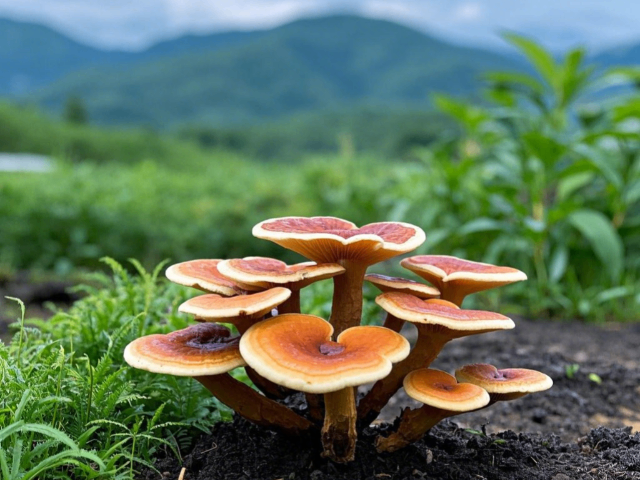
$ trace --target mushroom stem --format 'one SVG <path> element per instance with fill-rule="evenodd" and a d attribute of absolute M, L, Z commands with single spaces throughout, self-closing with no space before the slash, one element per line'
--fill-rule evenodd
<path fill-rule="evenodd" d="M 291 296 L 287 300 L 277 307 L 278 309 L 278 314 L 296 313 L 300 313 L 300 290 L 291 290 Z"/>
<path fill-rule="evenodd" d="M 299 435 L 308 430 L 313 426 L 311 422 L 297 414 L 287 407 L 267 398 L 243 383 L 235 379 L 228 374 L 194 377 L 211 392 L 213 396 L 232 409 L 241 416 L 250 421 L 262 426 L 275 429 L 290 435 Z"/>
<path fill-rule="evenodd" d="M 401 386 L 405 376 L 410 372 L 419 368 L 427 368 L 438 355 L 444 346 L 452 338 L 422 326 L 418 326 L 418 339 L 409 356 L 404 360 L 394 365 L 390 374 L 386 377 L 376 382 L 372 388 L 358 404 L 358 420 L 363 425 L 369 425 L 379 414 L 382 409 Z"/>
<path fill-rule="evenodd" d="M 254 385 L 270 399 L 284 399 L 292 393 L 291 390 L 276 384 L 258 374 L 253 368 L 246 366 L 245 368 L 247 375 Z"/>
<path fill-rule="evenodd" d="M 444 411 L 440 409 L 426 405 L 414 410 L 407 408 L 403 410 L 401 417 L 400 423 L 396 431 L 387 437 L 378 436 L 375 443 L 377 452 L 393 452 L 402 448 L 421 439 L 425 434 L 429 430 L 443 419 L 451 416 L 451 412 Z"/>
<path fill-rule="evenodd" d="M 323 399 L 322 395 L 316 394 L 306 393 L 305 396 L 308 409 L 308 416 L 315 422 L 319 423 L 323 421 Z"/>
<path fill-rule="evenodd" d="M 440 298 L 447 301 L 453 303 L 460 308 L 467 294 L 460 289 L 456 289 L 454 285 L 449 285 L 445 282 L 443 282 L 439 285 L 439 289 L 441 293 Z"/>
<path fill-rule="evenodd" d="M 400 332 L 405 322 L 391 314 L 392 313 L 388 313 L 383 324 L 384 327 L 396 332 Z"/>
<path fill-rule="evenodd" d="M 363 286 L 367 265 L 354 261 L 345 260 L 341 263 L 345 270 L 344 274 L 333 277 L 334 287 L 332 307 L 330 322 L 334 327 L 334 337 L 337 337 L 340 333 L 348 328 L 359 325 L 361 321 L 363 296 Z"/>
<path fill-rule="evenodd" d="M 325 393 L 324 397 L 325 403 L 325 417 L 321 435 L 323 448 L 323 455 L 338 463 L 346 463 L 352 461 L 355 456 L 355 449 L 357 436 L 356 427 L 356 419 L 355 396 L 353 387 L 348 387 L 341 390 L 329 393 Z"/>

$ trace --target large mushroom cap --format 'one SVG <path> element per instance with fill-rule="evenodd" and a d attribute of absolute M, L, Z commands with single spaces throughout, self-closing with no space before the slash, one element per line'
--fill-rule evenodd
<path fill-rule="evenodd" d="M 455 377 L 439 370 L 424 368 L 411 372 L 405 377 L 403 385 L 408 396 L 426 405 L 450 412 L 466 412 L 475 410 L 486 406 L 490 400 L 489 394 L 481 387 L 468 383 L 458 383 Z"/>
<path fill-rule="evenodd" d="M 393 292 L 407 293 L 422 299 L 429 299 L 438 297 L 441 294 L 437 288 L 412 280 L 399 277 L 395 277 L 378 274 L 367 274 L 364 279 L 371 283 L 384 293 Z"/>
<path fill-rule="evenodd" d="M 230 322 L 235 318 L 257 318 L 265 315 L 290 297 L 291 291 L 282 287 L 278 287 L 256 293 L 231 297 L 224 297 L 214 294 L 201 295 L 190 299 L 179 306 L 180 312 L 194 315 L 196 319 L 207 321 L 225 321 Z"/>
<path fill-rule="evenodd" d="M 166 270 L 165 274 L 168 279 L 174 283 L 185 286 L 196 288 L 203 291 L 226 296 L 233 296 L 244 293 L 244 289 L 234 282 L 222 275 L 218 270 L 218 266 L 221 260 L 215 259 L 201 259 L 188 261 L 172 265 Z"/>
<path fill-rule="evenodd" d="M 229 329 L 221 325 L 213 324 L 198 324 L 165 335 L 157 334 L 142 337 L 135 340 L 126 347 L 124 353 L 125 361 L 132 367 L 156 373 L 193 377 L 222 374 L 246 364 L 239 352 L 239 337 L 232 337 Z"/>
<path fill-rule="evenodd" d="M 403 259 L 401 265 L 420 276 L 442 290 L 445 284 L 455 284 L 456 288 L 461 288 L 467 294 L 481 291 L 528 279 L 526 274 L 514 268 L 501 266 L 496 266 L 484 263 L 465 260 L 450 256 L 442 255 L 419 255 Z"/>
<path fill-rule="evenodd" d="M 359 228 L 351 222 L 332 217 L 283 217 L 263 221 L 253 228 L 253 236 L 269 240 L 319 263 L 334 263 L 344 260 L 355 260 L 369 265 L 415 249 L 425 241 L 425 235 L 421 228 L 406 223 L 396 222 L 372 223 Z"/>
<path fill-rule="evenodd" d="M 553 385 L 552 379 L 545 374 L 534 370 L 518 368 L 498 369 L 494 366 L 489 364 L 474 364 L 464 366 L 455 371 L 455 376 L 460 381 L 470 383 L 481 387 L 491 394 L 527 394 L 547 390 Z"/>
<path fill-rule="evenodd" d="M 461 336 L 476 333 L 510 329 L 514 328 L 515 324 L 510 318 L 494 312 L 461 309 L 455 305 L 441 299 L 426 300 L 404 293 L 391 292 L 376 296 L 376 303 L 389 313 L 400 319 L 414 323 L 432 325 L 443 327 Z"/>
<path fill-rule="evenodd" d="M 339 264 L 317 264 L 313 262 L 307 262 L 290 265 L 276 259 L 261 257 L 247 257 L 242 259 L 234 259 L 222 261 L 218 266 L 218 270 L 226 277 L 243 286 L 267 288 L 278 286 L 283 286 L 293 290 L 298 290 L 314 282 L 325 279 L 344 273 L 345 269 Z"/>
<path fill-rule="evenodd" d="M 243 336 L 240 343 L 241 353 L 249 365 L 261 375 L 275 383 L 300 391 L 311 393 L 325 393 L 338 391 L 344 388 L 372 382 L 386 376 L 391 370 L 392 363 L 402 360 L 408 355 L 410 348 L 406 339 L 393 331 L 380 327 L 361 326 L 348 329 L 339 335 L 336 342 L 331 341 L 333 327 L 323 319 L 312 315 L 296 314 L 285 314 L 253 325 Z"/>

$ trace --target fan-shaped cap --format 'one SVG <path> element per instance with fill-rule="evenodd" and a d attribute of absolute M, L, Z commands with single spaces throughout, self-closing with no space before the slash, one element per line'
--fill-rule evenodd
<path fill-rule="evenodd" d="M 455 373 L 456 378 L 460 381 L 467 382 L 482 387 L 490 394 L 506 395 L 517 394 L 522 395 L 547 390 L 553 385 L 552 379 L 545 374 L 534 370 L 517 368 L 502 369 L 498 369 L 494 366 L 489 364 L 474 364 L 461 367 Z"/>
<path fill-rule="evenodd" d="M 453 337 L 485 332 L 511 329 L 516 326 L 510 318 L 494 312 L 461 309 L 452 303 L 440 299 L 422 300 L 410 294 L 391 292 L 376 296 L 376 303 L 389 313 L 400 319 L 414 323 L 439 326 L 451 331 Z"/>
<path fill-rule="evenodd" d="M 125 348 L 124 359 L 132 367 L 156 373 L 193 377 L 226 373 L 234 368 L 246 365 L 239 351 L 239 337 L 232 337 L 229 329 L 221 325 L 215 324 L 198 324 L 165 335 L 157 334 L 141 337 L 133 341 Z"/>
<path fill-rule="evenodd" d="M 218 270 L 226 277 L 243 286 L 266 288 L 278 286 L 283 286 L 293 290 L 298 290 L 307 286 L 312 283 L 344 273 L 345 268 L 338 264 L 317 264 L 313 262 L 307 262 L 290 265 L 276 259 L 261 257 L 247 257 L 242 259 L 234 259 L 222 261 L 218 266 Z"/>
<path fill-rule="evenodd" d="M 463 291 L 465 295 L 528 279 L 526 274 L 514 268 L 494 265 L 466 260 L 444 255 L 419 255 L 403 259 L 400 264 L 431 283 L 442 291 L 448 285 L 452 286 Z"/>
<path fill-rule="evenodd" d="M 481 387 L 468 383 L 458 383 L 455 377 L 439 370 L 425 368 L 410 372 L 405 378 L 403 385 L 408 396 L 424 404 L 444 411 L 460 413 L 476 410 L 487 405 L 490 400 L 489 394 Z"/>
<path fill-rule="evenodd" d="M 383 222 L 369 224 L 359 228 L 351 222 L 333 217 L 283 217 L 266 220 L 256 225 L 253 229 L 254 236 L 272 241 L 319 263 L 336 263 L 342 260 L 353 260 L 370 265 L 413 250 L 424 242 L 425 235 L 421 228 L 406 223 L 396 222 Z"/>
<path fill-rule="evenodd" d="M 392 364 L 403 359 L 409 354 L 410 346 L 406 339 L 397 333 L 383 327 L 365 326 L 352 327 L 342 332 L 335 342 L 331 341 L 333 327 L 323 319 L 312 315 L 296 314 L 286 314 L 254 324 L 243 336 L 240 343 L 240 350 L 247 363 L 261 375 L 275 383 L 300 391 L 311 393 L 326 393 L 375 381 L 389 374 Z"/>
<path fill-rule="evenodd" d="M 258 318 L 264 316 L 291 296 L 291 290 L 281 287 L 271 289 L 251 294 L 229 297 L 224 297 L 214 294 L 201 295 L 190 299 L 179 306 L 180 312 L 194 315 L 196 319 L 207 321 L 220 321 L 232 323 L 234 318 Z"/>
<path fill-rule="evenodd" d="M 437 288 L 412 280 L 399 277 L 395 277 L 378 274 L 367 274 L 364 278 L 375 286 L 384 293 L 391 292 L 398 292 L 410 294 L 422 299 L 429 299 L 438 297 L 441 294 Z"/>
<path fill-rule="evenodd" d="M 172 265 L 166 270 L 165 274 L 168 279 L 174 283 L 185 286 L 196 288 L 200 290 L 226 296 L 233 296 L 245 293 L 243 288 L 234 282 L 222 275 L 218 270 L 218 266 L 221 260 L 215 259 L 201 259 L 188 261 Z M 249 290 L 256 290 L 256 288 L 252 288 Z"/>

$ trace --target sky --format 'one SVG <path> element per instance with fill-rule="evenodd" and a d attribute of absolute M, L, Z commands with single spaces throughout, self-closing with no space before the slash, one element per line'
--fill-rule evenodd
<path fill-rule="evenodd" d="M 273 27 L 299 18 L 336 13 L 354 13 L 369 17 L 395 21 L 454 42 L 497 49 L 507 48 L 498 35 L 500 31 L 511 30 L 530 35 L 557 52 L 578 44 L 584 44 L 594 51 L 618 45 L 640 41 L 640 0 L 538 0 L 531 2 L 510 0 L 192 0 L 0 0 L 0 17 L 43 23 L 85 43 L 104 48 L 132 50 L 142 49 L 158 41 L 189 33 L 207 33 L 219 31 L 260 29 Z"/>

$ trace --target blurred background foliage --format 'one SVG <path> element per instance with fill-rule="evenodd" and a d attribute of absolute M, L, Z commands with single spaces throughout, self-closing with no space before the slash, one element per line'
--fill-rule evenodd
<path fill-rule="evenodd" d="M 295 260 L 292 254 L 250 235 L 251 226 L 265 218 L 286 215 L 334 215 L 361 223 L 384 220 L 401 220 L 417 224 L 427 232 L 427 241 L 417 252 L 451 254 L 475 260 L 511 265 L 526 271 L 531 281 L 477 298 L 476 304 L 491 307 L 501 302 L 523 315 L 599 319 L 633 319 L 640 304 L 640 96 L 633 91 L 634 69 L 595 70 L 585 62 L 585 51 L 576 48 L 559 59 L 525 37 L 508 36 L 529 63 L 525 69 L 485 73 L 482 100 L 466 101 L 443 94 L 433 95 L 434 111 L 378 110 L 374 107 L 300 115 L 286 121 L 231 128 L 180 127 L 172 133 L 140 129 L 115 130 L 91 126 L 80 99 L 71 98 L 66 109 L 67 122 L 57 122 L 33 109 L 4 103 L 0 107 L 0 144 L 4 151 L 42 153 L 58 158 L 56 168 L 46 173 L 3 173 L 0 179 L 0 262 L 5 272 L 35 268 L 63 275 L 80 268 L 94 268 L 105 254 L 122 261 L 133 256 L 149 267 L 164 259 L 263 255 Z M 378 270 L 399 272 L 392 263 Z"/>

